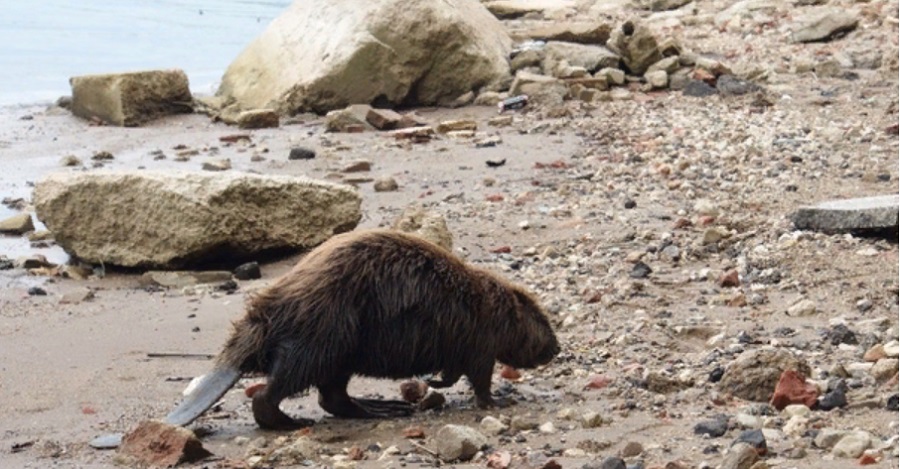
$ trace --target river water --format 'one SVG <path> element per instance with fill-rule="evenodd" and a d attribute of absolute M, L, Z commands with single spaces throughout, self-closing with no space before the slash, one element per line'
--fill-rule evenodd
<path fill-rule="evenodd" d="M 187 72 L 193 91 L 210 95 L 214 91 L 226 67 L 255 36 L 288 5 L 291 1 L 225 0 L 0 0 L 0 105 L 27 104 L 49 101 L 70 93 L 68 78 L 75 75 L 166 68 L 181 68 Z"/>

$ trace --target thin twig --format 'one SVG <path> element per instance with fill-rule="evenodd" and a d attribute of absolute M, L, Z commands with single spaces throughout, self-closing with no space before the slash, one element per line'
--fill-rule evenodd
<path fill-rule="evenodd" d="M 147 358 L 184 358 L 203 359 L 207 359 L 207 360 L 215 358 L 215 355 L 210 354 L 190 353 L 166 352 L 152 352 L 147 354 Z"/>

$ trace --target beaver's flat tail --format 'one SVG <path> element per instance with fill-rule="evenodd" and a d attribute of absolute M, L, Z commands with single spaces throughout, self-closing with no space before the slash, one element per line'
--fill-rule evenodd
<path fill-rule="evenodd" d="M 191 393 L 185 399 L 181 404 L 166 417 L 165 422 L 172 425 L 181 426 L 188 425 L 210 408 L 241 378 L 241 372 L 236 368 L 224 366 L 219 366 L 205 376 Z"/>

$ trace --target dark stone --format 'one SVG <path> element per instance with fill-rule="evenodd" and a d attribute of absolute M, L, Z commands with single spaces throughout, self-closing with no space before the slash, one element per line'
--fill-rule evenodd
<path fill-rule="evenodd" d="M 261 273 L 259 265 L 257 262 L 253 261 L 241 265 L 234 269 L 233 274 L 236 279 L 241 280 L 250 280 L 257 279 L 261 278 Z"/>
<path fill-rule="evenodd" d="M 13 269 L 14 267 L 14 262 L 12 259 L 4 258 L 0 258 L 0 270 L 6 270 Z"/>
<path fill-rule="evenodd" d="M 818 409 L 826 411 L 846 406 L 848 403 L 844 389 L 841 387 L 837 387 L 837 388 L 820 397 L 818 401 Z"/>
<path fill-rule="evenodd" d="M 296 147 L 291 149 L 289 155 L 288 160 L 305 160 L 314 159 L 316 155 L 315 151 L 311 149 L 303 147 Z"/>
<path fill-rule="evenodd" d="M 732 444 L 733 445 L 739 443 L 746 443 L 755 449 L 760 456 L 767 454 L 767 442 L 761 429 L 754 429 L 752 430 L 744 430 Z"/>
<path fill-rule="evenodd" d="M 713 419 L 703 421 L 695 425 L 693 432 L 698 435 L 707 435 L 712 438 L 717 438 L 722 436 L 727 432 L 728 426 L 727 418 L 723 416 L 718 416 Z"/>
<path fill-rule="evenodd" d="M 627 469 L 624 460 L 617 457 L 607 457 L 600 461 L 600 465 L 594 466 L 600 469 Z"/>
<path fill-rule="evenodd" d="M 826 338 L 831 344 L 836 346 L 840 344 L 849 344 L 854 345 L 858 343 L 855 333 L 843 324 L 838 324 L 827 331 Z"/>
<path fill-rule="evenodd" d="M 703 81 L 697 80 L 692 80 L 687 85 L 682 92 L 684 96 L 699 97 L 708 97 L 717 94 L 717 90 Z"/>
<path fill-rule="evenodd" d="M 228 280 L 223 282 L 216 286 L 216 290 L 226 292 L 226 294 L 232 294 L 237 291 L 238 287 L 237 283 L 233 280 Z"/>
<path fill-rule="evenodd" d="M 47 294 L 46 290 L 40 287 L 30 287 L 27 292 L 29 295 L 34 296 L 46 296 Z"/>
<path fill-rule="evenodd" d="M 632 209 L 636 207 L 637 205 L 636 201 L 633 201 L 635 200 L 629 198 L 625 200 L 624 204 L 624 208 L 627 209 Z"/>
<path fill-rule="evenodd" d="M 722 367 L 717 367 L 709 373 L 708 381 L 711 383 L 716 383 L 720 381 L 726 370 Z"/>
<path fill-rule="evenodd" d="M 630 277 L 635 278 L 644 278 L 648 277 L 652 270 L 646 263 L 640 261 L 635 264 L 630 273 Z"/>
<path fill-rule="evenodd" d="M 760 90 L 760 86 L 748 81 L 740 79 L 732 75 L 728 75 L 727 74 L 719 77 L 716 83 L 716 89 L 722 96 L 735 96 L 742 95 Z"/>
<path fill-rule="evenodd" d="M 887 399 L 886 406 L 887 409 L 891 411 L 898 411 L 898 395 L 899 394 L 895 393 Z"/>

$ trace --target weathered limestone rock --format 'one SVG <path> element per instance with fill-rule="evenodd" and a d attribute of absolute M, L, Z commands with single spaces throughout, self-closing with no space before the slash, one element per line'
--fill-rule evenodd
<path fill-rule="evenodd" d="M 545 74 L 560 77 L 559 71 L 566 66 L 581 67 L 591 73 L 606 67 L 617 67 L 620 61 L 620 57 L 605 47 L 562 42 L 548 42 L 543 50 L 544 56 L 542 67 Z"/>
<path fill-rule="evenodd" d="M 786 350 L 777 349 L 773 350 L 760 349 L 743 353 L 729 364 L 718 386 L 722 392 L 728 392 L 740 398 L 752 401 L 765 402 L 770 399 L 783 371 L 788 370 L 795 370 L 804 376 L 808 376 L 811 371 L 809 365 Z"/>
<path fill-rule="evenodd" d="M 53 231 L 58 244 L 75 257 L 94 263 L 105 263 L 123 266 L 173 269 L 217 261 L 233 262 L 263 251 L 308 248 L 321 243 L 334 234 L 354 229 L 360 218 L 360 197 L 352 188 L 298 177 L 256 175 L 236 172 L 204 173 L 139 171 L 135 172 L 105 172 L 50 175 L 36 185 L 33 195 L 37 216 Z"/>
<path fill-rule="evenodd" d="M 532 40 L 559 41 L 591 45 L 604 45 L 609 38 L 612 28 L 609 23 L 557 23 L 548 26 L 544 26 L 527 31 L 523 34 Z"/>
<path fill-rule="evenodd" d="M 483 446 L 487 445 L 488 441 L 486 437 L 476 430 L 470 427 L 461 425 L 444 425 L 436 434 L 435 441 L 438 454 L 444 461 L 466 460 L 471 459 Z"/>
<path fill-rule="evenodd" d="M 13 234 L 23 234 L 27 232 L 35 230 L 30 213 L 20 213 L 1 220 L 0 221 L 0 233 Z"/>
<path fill-rule="evenodd" d="M 268 109 L 260 109 L 256 110 L 253 110 L 241 112 L 237 118 L 238 127 L 242 129 L 250 129 L 275 128 L 279 126 L 279 116 L 274 110 Z"/>
<path fill-rule="evenodd" d="M 310 0 L 294 3 L 237 57 L 227 69 L 217 95 L 224 98 L 230 109 L 273 108 L 288 115 L 309 110 L 322 113 L 355 103 L 412 104 L 438 104 L 449 102 L 470 91 L 497 86 L 509 77 L 507 58 L 512 44 L 504 26 L 476 0 L 448 0 L 440 2 L 408 2 L 400 0 Z"/>
<path fill-rule="evenodd" d="M 192 99 L 186 74 L 180 70 L 156 70 L 129 73 L 79 76 L 70 78 L 72 97 L 71 111 L 77 116 L 87 119 L 99 119 L 109 124 L 120 126 L 136 126 L 153 119 L 167 115 L 192 111 Z"/>
<path fill-rule="evenodd" d="M 393 228 L 400 231 L 415 234 L 427 240 L 452 252 L 453 237 L 448 228 L 444 217 L 438 213 L 429 211 L 418 205 L 411 205 L 394 221 Z"/>
<path fill-rule="evenodd" d="M 650 66 L 663 58 L 656 39 L 651 30 L 643 25 L 626 22 L 622 27 L 614 32 L 607 44 L 612 51 L 620 55 L 624 64 L 633 75 L 643 75 Z"/>
<path fill-rule="evenodd" d="M 159 421 L 145 421 L 123 438 L 120 453 L 133 460 L 133 462 L 159 467 L 172 467 L 180 463 L 193 462 L 207 457 L 212 454 L 202 446 L 200 441 L 191 430 L 181 427 L 169 425 Z"/>
<path fill-rule="evenodd" d="M 898 226 L 898 205 L 900 205 L 900 197 L 896 194 L 891 195 L 827 201 L 814 206 L 800 208 L 791 217 L 796 228 L 803 230 L 813 230 L 827 232 L 833 232 L 895 228 Z"/>
<path fill-rule="evenodd" d="M 572 0 L 493 0 L 485 3 L 485 5 L 490 12 L 500 19 L 512 19 L 520 17 L 530 13 L 540 13 L 567 8 L 571 8 L 576 6 L 576 1 Z"/>
<path fill-rule="evenodd" d="M 857 27 L 859 19 L 857 13 L 843 9 L 827 9 L 820 12 L 814 16 L 798 25 L 794 29 L 791 35 L 792 42 L 808 42 L 827 41 L 847 32 L 851 31 Z"/>

